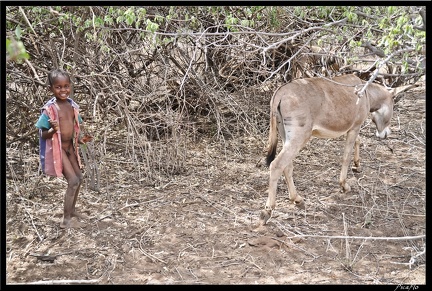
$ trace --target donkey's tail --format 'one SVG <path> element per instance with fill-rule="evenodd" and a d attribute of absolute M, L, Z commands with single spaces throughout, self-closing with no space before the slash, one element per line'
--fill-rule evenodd
<path fill-rule="evenodd" d="M 277 121 L 276 116 L 274 110 L 273 101 L 274 103 L 275 99 L 273 95 L 270 106 L 271 110 L 270 111 L 270 123 L 268 149 L 267 153 L 266 162 L 267 166 L 270 166 L 270 163 L 274 160 L 276 153 L 277 145 L 278 141 L 277 132 Z"/>

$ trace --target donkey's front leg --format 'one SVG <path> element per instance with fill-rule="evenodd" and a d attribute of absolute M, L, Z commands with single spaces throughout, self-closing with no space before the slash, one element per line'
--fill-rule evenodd
<path fill-rule="evenodd" d="M 354 147 L 354 165 L 352 168 L 353 171 L 357 172 L 361 172 L 360 161 L 359 155 L 360 145 L 360 137 L 358 134 L 357 136 Z"/>
<path fill-rule="evenodd" d="M 339 182 L 341 188 L 341 192 L 350 192 L 351 188 L 346 181 L 348 167 L 351 159 L 351 155 L 354 143 L 358 141 L 357 140 L 359 129 L 354 129 L 356 130 L 350 130 L 347 134 L 344 152 L 342 161 L 342 165 Z"/>

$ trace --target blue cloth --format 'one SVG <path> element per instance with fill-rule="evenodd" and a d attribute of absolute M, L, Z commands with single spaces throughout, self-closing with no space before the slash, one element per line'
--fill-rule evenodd
<path fill-rule="evenodd" d="M 49 116 L 44 113 L 42 113 L 39 118 L 35 126 L 40 129 L 44 128 L 45 129 L 50 129 L 51 127 L 51 126 L 48 120 L 49 120 Z"/>

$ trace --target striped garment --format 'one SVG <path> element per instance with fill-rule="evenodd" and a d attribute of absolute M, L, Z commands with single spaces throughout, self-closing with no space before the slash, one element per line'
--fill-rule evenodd
<path fill-rule="evenodd" d="M 48 120 L 58 120 L 58 111 L 56 101 L 56 97 L 52 97 L 42 108 L 40 117 L 35 125 L 39 130 L 39 141 L 40 149 L 39 147 L 40 160 L 43 173 L 47 175 L 61 177 L 63 168 L 62 161 L 61 136 L 61 128 L 53 135 L 51 139 L 42 139 L 42 129 L 50 129 L 51 126 Z M 66 100 L 69 101 L 74 111 L 75 119 L 73 139 L 73 146 L 77 157 L 78 163 L 81 169 L 81 163 L 78 148 L 78 140 L 80 129 L 80 123 L 82 123 L 82 119 L 79 113 L 79 107 L 70 97 Z"/>

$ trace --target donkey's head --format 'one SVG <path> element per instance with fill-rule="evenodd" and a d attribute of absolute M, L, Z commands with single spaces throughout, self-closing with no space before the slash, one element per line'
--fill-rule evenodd
<path fill-rule="evenodd" d="M 393 108 L 394 102 L 392 93 L 388 91 L 385 87 L 377 84 L 370 84 L 367 89 L 367 95 L 369 99 L 371 116 L 372 120 L 376 126 L 376 136 L 380 138 L 386 138 L 391 133 L 390 126 L 391 120 L 393 113 Z"/>
<path fill-rule="evenodd" d="M 376 136 L 383 139 L 390 135 L 391 132 L 390 127 L 391 120 L 393 113 L 393 98 L 389 97 L 384 99 L 379 109 L 376 110 L 371 112 L 371 116 L 372 120 L 375 124 L 377 129 L 376 134 Z"/>
<path fill-rule="evenodd" d="M 395 88 L 388 90 L 384 87 L 373 84 L 368 90 L 369 96 L 371 116 L 372 120 L 375 124 L 377 129 L 376 136 L 380 138 L 386 138 L 391 132 L 390 128 L 390 124 L 393 113 L 394 99 L 397 95 L 410 89 L 417 86 L 415 85 L 408 85 Z"/>

